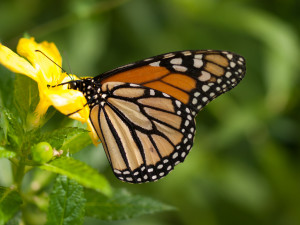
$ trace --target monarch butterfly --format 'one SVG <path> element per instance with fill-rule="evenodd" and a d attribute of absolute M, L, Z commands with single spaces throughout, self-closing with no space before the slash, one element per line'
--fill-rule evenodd
<path fill-rule="evenodd" d="M 226 51 L 204 50 L 173 52 L 160 55 L 120 67 L 95 77 L 82 79 L 69 82 L 68 88 L 78 90 L 84 94 L 90 109 L 90 119 L 98 136 L 102 142 L 108 159 L 116 177 L 123 181 L 133 183 L 142 183 L 157 180 L 165 176 L 178 164 L 183 162 L 192 147 L 195 133 L 195 117 L 200 110 L 213 99 L 235 87 L 243 78 L 245 74 L 245 60 L 242 56 Z"/>

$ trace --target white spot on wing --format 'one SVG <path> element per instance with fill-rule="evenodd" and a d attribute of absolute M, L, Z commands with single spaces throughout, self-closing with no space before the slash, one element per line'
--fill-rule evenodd
<path fill-rule="evenodd" d="M 178 157 L 178 152 L 175 152 L 172 157 L 174 159 Z"/>
<path fill-rule="evenodd" d="M 200 96 L 200 92 L 195 92 L 194 95 L 196 97 Z"/>
<path fill-rule="evenodd" d="M 165 55 L 164 54 L 164 58 L 170 58 L 175 56 L 175 54 L 173 53 L 169 53 Z"/>
<path fill-rule="evenodd" d="M 233 55 L 231 54 L 227 54 L 227 57 L 230 61 L 233 57 Z"/>
<path fill-rule="evenodd" d="M 189 125 L 189 122 L 190 121 L 186 120 L 184 125 L 187 126 Z"/>
<path fill-rule="evenodd" d="M 195 98 L 193 98 L 192 103 L 193 105 L 197 104 L 198 100 Z"/>
<path fill-rule="evenodd" d="M 194 67 L 199 68 L 201 68 L 203 65 L 203 61 L 199 59 L 195 58 L 194 60 L 193 58 L 194 64 L 193 63 Z"/>
<path fill-rule="evenodd" d="M 175 102 L 178 108 L 182 107 L 181 106 L 181 102 L 178 100 L 175 101 Z"/>
<path fill-rule="evenodd" d="M 225 75 L 228 79 L 232 74 L 232 73 L 228 71 L 228 73 L 227 71 Z"/>
<path fill-rule="evenodd" d="M 150 89 L 150 95 L 153 96 L 155 95 L 155 91 L 152 89 Z"/>
<path fill-rule="evenodd" d="M 207 85 L 203 85 L 202 88 L 203 91 L 205 92 L 209 90 L 211 88 Z"/>
<path fill-rule="evenodd" d="M 186 72 L 187 70 L 187 68 L 183 66 L 175 65 L 173 65 L 173 68 L 177 71 L 182 72 Z"/>
<path fill-rule="evenodd" d="M 182 64 L 182 58 L 174 58 L 170 60 L 171 65 L 172 64 L 176 64 L 178 65 Z"/>
<path fill-rule="evenodd" d="M 122 173 L 118 170 L 116 169 L 113 171 L 117 174 L 121 174 Z"/>
<path fill-rule="evenodd" d="M 193 57 L 197 59 L 202 59 L 203 55 L 201 54 L 197 54 Z"/>
<path fill-rule="evenodd" d="M 236 63 L 234 62 L 230 62 L 230 67 L 234 68 L 236 65 Z"/>
<path fill-rule="evenodd" d="M 210 79 L 211 78 L 211 74 L 205 71 L 202 71 L 200 76 L 197 78 L 201 81 L 206 81 Z"/>
<path fill-rule="evenodd" d="M 151 63 L 148 65 L 155 67 L 159 67 L 160 61 L 156 61 L 156 62 Z"/>
<path fill-rule="evenodd" d="M 186 56 L 188 56 L 192 54 L 190 51 L 183 51 L 182 54 Z"/>

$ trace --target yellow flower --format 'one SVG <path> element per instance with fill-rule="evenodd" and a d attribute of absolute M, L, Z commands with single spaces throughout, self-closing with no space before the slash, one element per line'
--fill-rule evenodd
<path fill-rule="evenodd" d="M 88 106 L 85 106 L 86 100 L 82 93 L 79 91 L 68 89 L 67 85 L 63 85 L 52 88 L 47 86 L 54 86 L 63 82 L 67 82 L 71 80 L 70 76 L 74 80 L 79 79 L 74 75 L 69 75 L 61 71 L 61 69 L 57 66 L 62 66 L 62 59 L 60 54 L 54 43 L 45 42 L 39 43 L 35 42 L 34 38 L 27 39 L 22 37 L 19 41 L 17 48 L 17 54 L 5 46 L 0 43 L 0 63 L 13 72 L 25 75 L 36 81 L 38 85 L 40 101 L 35 110 L 36 117 L 34 122 L 37 127 L 39 121 L 45 114 L 48 108 L 52 105 L 63 114 L 67 115 L 81 109 L 80 111 L 71 115 L 70 118 L 75 119 L 88 124 L 88 129 L 92 131 L 90 133 L 93 141 L 96 145 L 98 137 L 89 119 L 89 110 Z M 52 60 L 46 59 L 46 56 L 50 58 Z M 58 64 L 56 66 L 51 60 Z"/>

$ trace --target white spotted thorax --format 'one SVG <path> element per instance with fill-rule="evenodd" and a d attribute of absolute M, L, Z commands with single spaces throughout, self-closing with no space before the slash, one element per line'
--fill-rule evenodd
<path fill-rule="evenodd" d="M 184 161 L 192 148 L 196 130 L 195 123 L 195 117 L 202 108 L 215 98 L 236 86 L 243 78 L 245 74 L 245 59 L 239 55 L 226 51 L 201 50 L 197 51 L 186 51 L 167 53 L 123 66 L 102 74 L 96 77 L 73 81 L 69 83 L 69 88 L 81 91 L 85 97 L 90 108 L 90 119 L 103 145 L 115 176 L 122 181 L 133 183 L 142 183 L 157 180 L 165 176 L 178 164 Z"/>

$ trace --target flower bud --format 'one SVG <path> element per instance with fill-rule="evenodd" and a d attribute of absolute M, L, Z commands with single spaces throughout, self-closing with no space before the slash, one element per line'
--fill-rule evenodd
<path fill-rule="evenodd" d="M 38 163 L 40 163 L 42 164 L 47 162 L 50 161 L 53 156 L 53 150 L 50 144 L 46 142 L 41 142 L 35 145 L 31 148 L 32 160 Z"/>

